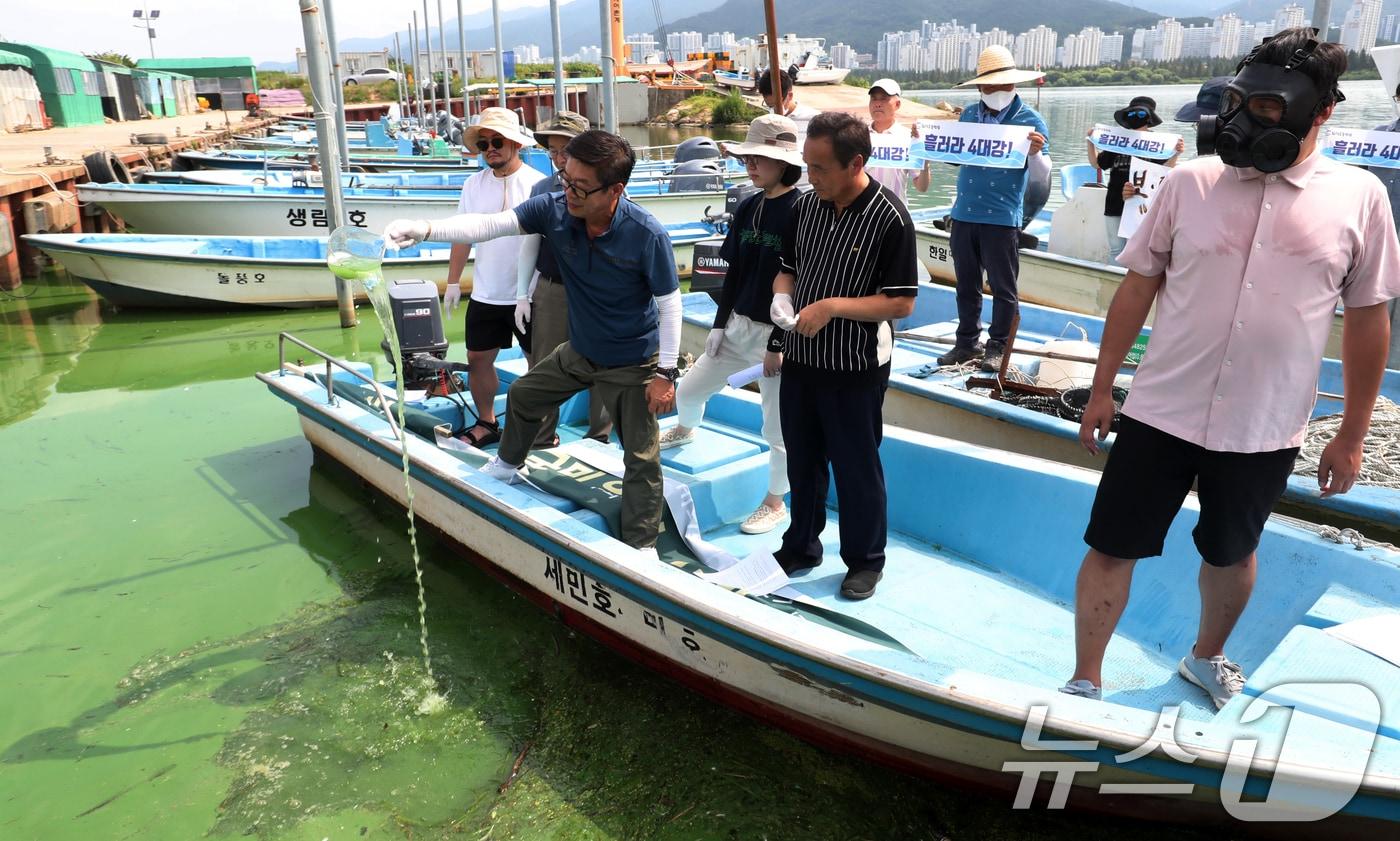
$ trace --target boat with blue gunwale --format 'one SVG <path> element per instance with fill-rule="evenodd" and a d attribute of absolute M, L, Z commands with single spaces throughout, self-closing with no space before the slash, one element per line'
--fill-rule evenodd
<path fill-rule="evenodd" d="M 1024 807 L 1049 793 L 1051 805 L 1282 835 L 1368 839 L 1390 836 L 1400 824 L 1400 707 L 1400 665 L 1380 655 L 1373 629 L 1400 621 L 1400 555 L 1382 547 L 1344 548 L 1293 522 L 1271 517 L 1260 545 L 1261 576 L 1229 650 L 1249 676 L 1243 692 L 1220 709 L 1178 675 L 1175 663 L 1194 641 L 1199 605 L 1191 531 L 1199 512 L 1189 499 L 1168 535 L 1164 560 L 1138 567 L 1136 586 L 1154 597 L 1131 602 L 1108 648 L 1102 702 L 1058 693 L 1073 664 L 1073 594 L 1084 523 L 1098 479 L 1091 471 L 887 426 L 880 452 L 889 488 L 889 540 L 884 580 L 874 598 L 854 603 L 838 598 L 840 499 L 833 500 L 823 538 L 828 562 L 794 579 L 742 585 L 731 575 L 777 545 L 776 535 L 742 535 L 737 526 L 766 488 L 767 462 L 758 395 L 726 390 L 711 400 L 694 442 L 662 452 L 669 518 L 654 557 L 615 540 L 621 449 L 583 439 L 588 397 L 579 394 L 562 408 L 561 446 L 529 456 L 526 484 L 508 485 L 477 472 L 488 454 L 451 441 L 470 421 L 451 398 L 409 395 L 404 446 L 392 421 L 393 391 L 369 378 L 369 365 L 343 362 L 283 333 L 281 357 L 314 355 L 306 367 L 285 363 L 257 378 L 295 410 L 311 448 L 400 505 L 406 504 L 404 449 L 417 516 L 475 563 L 581 633 L 684 684 L 815 742 L 956 785 L 1001 791 Z M 505 389 L 526 367 L 516 351 L 501 356 L 498 412 L 504 412 Z M 1310 824 L 1244 822 L 1314 818 Z M 1008 519 L 1006 499 L 1020 500 Z"/>

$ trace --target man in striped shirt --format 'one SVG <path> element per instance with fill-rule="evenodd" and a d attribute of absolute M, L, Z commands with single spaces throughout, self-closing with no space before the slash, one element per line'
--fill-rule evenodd
<path fill-rule="evenodd" d="M 789 576 L 821 564 L 829 471 L 834 472 L 840 511 L 840 553 L 848 568 L 840 593 L 851 600 L 870 597 L 882 575 L 886 537 L 886 493 L 878 449 L 882 435 L 882 402 L 889 375 L 893 333 L 890 321 L 911 315 L 917 293 L 915 237 L 910 216 L 898 197 L 867 175 L 864 165 L 871 153 L 869 129 L 863 122 L 845 113 L 822 113 L 809 123 L 803 153 L 813 190 L 795 200 L 784 242 L 771 313 L 774 323 L 786 330 L 779 402 L 784 439 L 787 443 L 791 522 L 775 557 Z"/>

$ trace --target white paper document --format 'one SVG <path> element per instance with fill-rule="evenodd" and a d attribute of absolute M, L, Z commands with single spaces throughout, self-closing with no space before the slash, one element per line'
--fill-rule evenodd
<path fill-rule="evenodd" d="M 765 595 L 788 586 L 789 579 L 777 562 L 772 553 L 767 551 L 759 551 L 751 554 L 735 565 L 714 573 L 701 573 L 700 577 L 714 584 L 734 588 L 753 595 Z"/>

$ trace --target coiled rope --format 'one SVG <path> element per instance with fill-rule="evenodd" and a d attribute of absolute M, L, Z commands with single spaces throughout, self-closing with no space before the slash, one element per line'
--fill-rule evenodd
<path fill-rule="evenodd" d="M 1400 490 L 1400 406 L 1386 397 L 1379 397 L 1376 402 L 1369 429 L 1365 437 L 1363 461 L 1357 484 Z M 1316 476 L 1322 452 L 1335 436 L 1342 422 L 1341 413 L 1316 418 L 1308 424 L 1303 445 L 1294 468 L 1295 475 Z"/>

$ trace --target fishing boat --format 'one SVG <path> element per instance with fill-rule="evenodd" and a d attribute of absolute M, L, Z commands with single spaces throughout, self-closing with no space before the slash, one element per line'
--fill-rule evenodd
<path fill-rule="evenodd" d="M 729 87 L 744 90 L 754 90 L 756 83 L 754 76 L 745 68 L 741 68 L 737 71 L 717 69 L 713 72 L 716 83 Z"/>
<path fill-rule="evenodd" d="M 196 170 L 177 172 L 148 171 L 142 174 L 141 183 L 166 184 L 197 184 L 247 187 L 258 185 L 277 187 L 323 187 L 321 172 L 234 170 Z M 343 187 L 389 187 L 413 189 L 460 190 L 464 181 L 477 170 L 464 170 L 456 172 L 410 172 L 374 173 L 343 172 L 341 178 Z M 657 166 L 637 166 L 629 186 L 659 179 L 662 183 L 671 178 L 696 179 L 694 173 L 673 176 Z M 707 170 L 720 173 L 722 177 L 715 182 L 727 185 L 749 181 L 744 171 L 716 162 L 716 166 Z"/>
<path fill-rule="evenodd" d="M 177 158 L 181 165 L 190 170 L 304 170 L 312 167 L 312 156 L 304 150 L 265 150 L 219 149 L 211 151 L 188 150 L 177 153 Z M 405 155 L 393 154 L 369 155 L 351 154 L 347 167 L 350 171 L 379 172 L 413 171 L 418 172 L 473 172 L 479 169 L 478 159 L 462 157 L 456 154 L 446 155 Z"/>
<path fill-rule="evenodd" d="M 368 364 L 344 362 L 284 333 L 278 359 L 308 359 L 257 375 L 273 395 L 293 406 L 311 448 L 402 506 L 410 484 L 417 516 L 469 559 L 575 630 L 679 682 L 812 741 L 964 787 L 1001 791 L 1023 808 L 1050 804 L 1165 820 L 1363 839 L 1388 838 L 1400 822 L 1400 709 L 1378 700 L 1400 696 L 1400 665 L 1386 658 L 1377 625 L 1393 629 L 1400 606 L 1400 555 L 1381 546 L 1342 547 L 1296 522 L 1271 518 L 1259 548 L 1266 567 L 1229 649 L 1250 677 L 1243 693 L 1219 709 L 1177 674 L 1177 661 L 1193 642 L 1199 601 L 1191 536 L 1199 510 L 1188 500 L 1168 539 L 1164 560 L 1138 567 L 1136 588 L 1153 596 L 1131 601 L 1108 650 L 1104 701 L 1062 695 L 1056 691 L 1073 669 L 1074 580 L 1097 476 L 1089 471 L 894 427 L 886 429 L 880 451 L 889 488 L 889 543 L 883 584 L 871 600 L 850 603 L 837 597 L 844 569 L 837 556 L 839 501 L 827 511 L 826 563 L 790 581 L 769 560 L 777 535 L 742 535 L 737 526 L 766 488 L 767 463 L 758 395 L 727 390 L 711 400 L 695 442 L 662 452 L 668 506 L 658 559 L 614 539 L 620 448 L 582 439 L 587 400 L 580 394 L 562 408 L 561 446 L 529 456 L 526 483 L 508 485 L 476 471 L 488 456 L 448 437 L 471 422 L 452 399 L 409 394 L 404 447 L 388 414 L 394 392 L 371 379 Z M 506 351 L 496 367 L 504 388 L 524 371 L 517 351 Z M 1325 821 L 1276 827 L 1241 820 L 1270 817 Z M 1292 708 L 1291 714 L 1261 715 L 1274 705 Z"/>
<path fill-rule="evenodd" d="M 324 191 L 313 187 L 233 186 L 175 184 L 88 184 L 79 185 L 80 200 L 97 204 L 141 233 L 207 235 L 215 232 L 235 236 L 275 236 L 304 234 L 327 228 Z M 396 187 L 359 187 L 342 190 L 350 224 L 378 231 L 397 218 L 440 219 L 455 215 L 460 191 L 447 189 L 438 191 Z M 629 185 L 627 193 L 665 225 L 688 223 L 703 218 L 711 208 L 722 209 L 725 201 L 724 191 L 662 192 L 670 184 L 653 180 Z"/>
<path fill-rule="evenodd" d="M 1101 471 L 1105 457 L 1090 455 L 1079 442 L 1079 424 L 1072 405 L 1051 394 L 1023 394 L 1024 400 L 996 400 L 989 389 L 970 390 L 968 379 L 991 377 L 955 369 L 936 370 L 936 358 L 951 348 L 958 321 L 955 290 L 937 285 L 921 284 L 914 314 L 899 323 L 883 414 L 888 423 L 907 428 Z M 1058 363 L 1027 353 L 1056 352 L 1063 358 L 1094 359 L 1103 329 L 1103 319 L 1022 302 L 1009 373 L 1016 381 L 1061 389 L 1086 387 L 1092 379 L 1093 362 Z M 1400 489 L 1358 482 L 1348 494 L 1321 498 L 1315 475 L 1292 475 L 1282 500 L 1286 510 L 1312 520 L 1365 530 L 1400 531 Z M 694 292 L 684 297 L 683 349 L 699 356 L 717 310 L 711 296 Z M 1342 362 L 1328 358 L 1321 364 L 1314 420 L 1342 412 Z M 1400 404 L 1400 371 L 1386 370 L 1381 395 Z M 1127 367 L 1117 377 L 1119 387 L 1130 389 L 1133 368 Z M 1316 464 L 1306 457 L 1299 460 L 1300 470 Z M 990 313 L 991 297 L 984 298 L 983 313 Z M 1387 452 L 1370 452 L 1369 458 L 1387 458 Z M 1111 434 L 1104 448 L 1113 446 Z M 1151 332 L 1144 332 L 1144 347 Z"/>
<path fill-rule="evenodd" d="M 132 234 L 26 234 L 26 242 L 44 252 L 110 302 L 118 306 L 174 308 L 287 307 L 335 306 L 335 283 L 326 268 L 326 237 L 136 235 Z M 426 279 L 436 284 L 441 295 L 446 283 L 450 246 L 431 243 L 393 252 L 383 265 L 389 280 Z M 668 226 L 680 277 L 689 277 L 694 242 L 714 235 L 713 225 L 699 221 Z M 473 267 L 470 259 L 462 275 L 462 284 L 469 290 Z"/>
<path fill-rule="evenodd" d="M 1022 248 L 1019 253 L 1018 296 L 1024 302 L 1103 317 L 1127 270 L 1108 261 L 1108 244 L 1102 219 L 1106 189 L 1095 181 L 1094 168 L 1084 163 L 1060 168 L 1060 184 L 1065 203 L 1052 211 L 1042 209 L 1025 229 L 1039 240 L 1036 248 Z M 956 286 L 949 232 L 936 226 L 933 221 L 948 216 L 952 207 L 945 207 L 915 225 L 917 249 L 921 261 L 935 283 Z M 1340 357 L 1342 321 L 1339 309 L 1326 345 L 1327 356 Z"/>
<path fill-rule="evenodd" d="M 801 85 L 840 84 L 851 71 L 847 68 L 838 68 L 833 65 L 831 57 L 824 50 L 820 45 L 803 55 L 795 65 L 796 71 L 793 83 Z"/>

